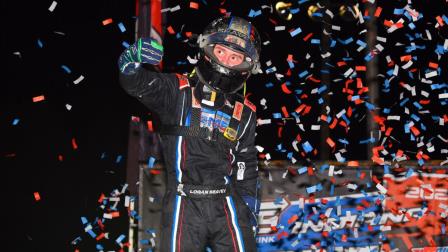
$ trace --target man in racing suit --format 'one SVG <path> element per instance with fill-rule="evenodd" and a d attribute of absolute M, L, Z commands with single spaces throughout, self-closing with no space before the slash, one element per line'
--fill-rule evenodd
<path fill-rule="evenodd" d="M 155 129 L 160 133 L 165 167 L 167 172 L 167 189 L 163 201 L 161 236 L 161 251 L 204 251 L 208 245 L 214 252 L 243 251 L 256 251 L 255 235 L 259 208 L 259 187 L 256 151 L 254 146 L 256 122 L 255 106 L 242 96 L 236 92 L 241 89 L 250 75 L 259 72 L 260 39 L 255 28 L 244 19 L 236 17 L 223 17 L 212 22 L 199 37 L 199 59 L 194 71 L 190 76 L 153 72 L 141 67 L 141 63 L 158 64 L 162 58 L 164 48 L 151 39 L 142 38 L 123 52 L 119 59 L 120 81 L 126 92 L 138 99 L 159 118 L 161 124 Z"/>

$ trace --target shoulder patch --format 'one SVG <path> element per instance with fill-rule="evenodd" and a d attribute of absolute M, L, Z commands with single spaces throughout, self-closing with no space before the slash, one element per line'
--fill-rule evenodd
<path fill-rule="evenodd" d="M 245 105 L 250 108 L 253 112 L 256 112 L 256 106 L 252 103 L 246 98 L 244 101 L 244 105 Z"/>
<path fill-rule="evenodd" d="M 185 88 L 185 87 L 189 87 L 190 86 L 189 83 L 187 76 L 179 74 L 176 73 L 176 77 L 178 78 L 179 84 L 179 89 L 181 90 Z"/>

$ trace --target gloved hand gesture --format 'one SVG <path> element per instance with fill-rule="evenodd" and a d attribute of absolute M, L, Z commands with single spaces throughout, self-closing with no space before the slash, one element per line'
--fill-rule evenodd
<path fill-rule="evenodd" d="M 154 40 L 150 38 L 139 38 L 136 42 L 123 52 L 120 57 L 118 62 L 120 71 L 125 74 L 130 74 L 134 73 L 136 69 L 140 66 L 140 63 L 145 63 L 155 65 L 159 64 L 161 62 L 163 55 L 163 46 L 159 44 Z"/>

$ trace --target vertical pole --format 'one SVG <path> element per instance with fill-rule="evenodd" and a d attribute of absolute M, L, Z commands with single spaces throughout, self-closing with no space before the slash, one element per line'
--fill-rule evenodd
<path fill-rule="evenodd" d="M 374 105 L 377 103 L 379 96 L 379 90 L 377 78 L 378 72 L 377 57 L 372 57 L 374 58 L 366 63 L 366 79 L 367 85 L 369 89 L 369 102 Z M 373 15 L 374 11 L 375 13 L 376 6 L 375 2 L 366 1 L 366 7 L 370 16 L 366 23 L 367 31 L 367 44 L 369 52 L 373 51 L 375 48 L 375 42 L 377 34 L 376 19 Z M 378 126 L 373 119 L 373 115 L 370 111 L 367 115 L 367 135 L 372 136 L 372 134 L 378 132 Z M 371 151 L 374 146 L 374 143 L 369 142 L 367 152 L 367 158 L 370 160 L 372 157 L 372 153 Z M 362 13 L 359 14 L 362 15 Z"/>

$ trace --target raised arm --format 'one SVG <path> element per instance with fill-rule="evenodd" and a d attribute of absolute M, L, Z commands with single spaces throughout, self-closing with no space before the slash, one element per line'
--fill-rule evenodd
<path fill-rule="evenodd" d="M 159 64 L 163 56 L 163 47 L 155 41 L 148 38 L 141 38 L 122 53 L 118 61 L 120 73 L 120 84 L 128 94 L 139 99 L 145 105 L 154 112 L 159 113 L 167 113 L 174 102 L 178 93 L 179 87 L 178 80 L 175 74 L 160 73 L 148 70 L 142 67 L 142 63 L 155 65 Z"/>

